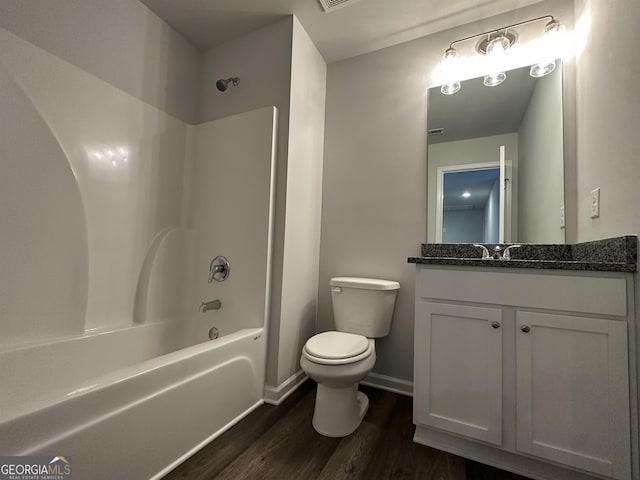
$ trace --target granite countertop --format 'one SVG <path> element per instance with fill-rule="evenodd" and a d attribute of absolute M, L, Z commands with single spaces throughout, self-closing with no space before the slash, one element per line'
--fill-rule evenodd
<path fill-rule="evenodd" d="M 482 250 L 472 244 L 422 244 L 420 257 L 409 257 L 407 262 L 418 264 L 508 268 L 550 269 L 565 270 L 630 272 L 637 272 L 637 236 L 630 235 L 589 242 L 585 242 L 571 245 L 557 244 L 520 244 L 520 248 L 511 249 L 511 260 L 491 259 L 481 259 Z M 510 244 L 484 244 L 490 252 L 498 245 L 503 249 Z"/>

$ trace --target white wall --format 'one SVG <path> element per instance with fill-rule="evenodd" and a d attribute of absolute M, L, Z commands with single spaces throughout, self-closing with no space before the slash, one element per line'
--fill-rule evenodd
<path fill-rule="evenodd" d="M 489 197 L 485 206 L 484 233 L 484 242 L 491 243 L 499 243 L 499 187 L 500 181 L 496 179 L 490 192 Z"/>
<path fill-rule="evenodd" d="M 640 168 L 638 162 L 640 155 L 640 137 L 637 130 L 640 123 L 640 91 L 637 86 L 640 75 L 640 64 L 637 60 L 637 46 L 640 42 L 640 31 L 637 26 L 640 19 L 640 3 L 624 1 L 577 0 L 576 5 L 576 22 L 590 22 L 585 48 L 578 60 L 576 68 L 577 84 L 577 191 L 578 241 L 586 241 L 619 235 L 640 233 Z M 590 219 L 590 190 L 601 187 L 600 218 Z"/>
<path fill-rule="evenodd" d="M 518 182 L 518 209 L 519 216 L 517 241 L 527 243 L 565 243 L 565 230 L 560 228 L 560 207 L 564 205 L 563 142 L 563 114 L 562 103 L 557 101 L 562 97 L 562 74 L 557 68 L 552 74 L 538 79 L 518 132 Z"/>
<path fill-rule="evenodd" d="M 0 4 L 0 26 L 39 47 L 139 99 L 184 121 L 192 123 L 196 121 L 196 113 L 200 64 L 200 52 L 140 2 L 135 0 L 106 1 L 102 0 L 3 0 Z"/>
<path fill-rule="evenodd" d="M 428 157 L 427 190 L 428 194 L 427 205 L 427 214 L 428 218 L 427 229 L 427 242 L 436 242 L 437 178 L 437 168 L 469 164 L 499 162 L 500 158 L 500 146 L 505 145 L 506 159 L 511 162 L 516 181 L 512 183 L 514 195 L 512 211 L 517 213 L 517 203 L 516 199 L 518 188 L 518 133 L 514 133 L 432 144 L 428 146 Z M 513 228 L 518 221 L 512 220 Z"/>
<path fill-rule="evenodd" d="M 280 385 L 300 369 L 299 362 L 302 348 L 307 339 L 315 333 L 317 304 L 320 233 L 325 106 L 326 63 L 297 19 L 293 17 L 293 26 L 289 136 L 286 192 L 287 192 L 282 285 L 277 370 L 277 383 L 273 383 L 273 369 L 270 369 L 269 381 L 270 385 Z"/>
<path fill-rule="evenodd" d="M 425 92 L 432 84 L 431 75 L 446 48 L 452 40 L 542 15 L 554 14 L 562 21 L 573 18 L 573 1 L 545 1 L 519 10 L 329 65 L 327 77 L 327 108 L 326 113 L 318 321 L 320 331 L 334 328 L 328 284 L 330 277 L 338 275 L 360 275 L 398 280 L 402 286 L 398 297 L 390 336 L 377 342 L 377 361 L 374 372 L 408 380 L 412 380 L 414 303 L 414 266 L 406 263 L 406 258 L 419 253 L 420 244 L 426 240 L 427 171 L 426 166 L 426 125 Z"/>

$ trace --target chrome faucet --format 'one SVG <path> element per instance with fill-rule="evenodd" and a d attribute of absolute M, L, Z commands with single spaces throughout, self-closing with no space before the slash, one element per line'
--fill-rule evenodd
<path fill-rule="evenodd" d="M 473 244 L 473 246 L 477 247 L 482 249 L 482 259 L 511 260 L 511 249 L 520 248 L 522 245 L 516 244 L 510 245 L 503 249 L 500 245 L 495 245 L 491 254 L 488 249 L 485 245 L 479 244 Z"/>
<path fill-rule="evenodd" d="M 216 299 L 208 302 L 202 302 L 199 308 L 199 311 L 203 313 L 208 311 L 211 310 L 216 310 L 221 308 L 221 304 L 220 300 Z"/>
<path fill-rule="evenodd" d="M 511 249 L 519 248 L 522 246 L 518 244 L 514 244 L 507 247 L 506 247 L 504 251 L 501 259 L 504 260 L 510 260 L 511 258 Z"/>
<path fill-rule="evenodd" d="M 479 244 L 473 244 L 473 246 L 477 247 L 482 249 L 482 259 L 490 259 L 491 257 L 488 250 L 486 246 Z"/>

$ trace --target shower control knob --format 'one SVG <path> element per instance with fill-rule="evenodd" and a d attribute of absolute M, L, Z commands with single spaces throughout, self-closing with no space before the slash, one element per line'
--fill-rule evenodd
<path fill-rule="evenodd" d="M 217 256 L 211 261 L 210 265 L 208 282 L 211 283 L 214 281 L 221 282 L 227 279 L 230 273 L 230 265 L 229 261 L 226 257 L 222 256 Z"/>

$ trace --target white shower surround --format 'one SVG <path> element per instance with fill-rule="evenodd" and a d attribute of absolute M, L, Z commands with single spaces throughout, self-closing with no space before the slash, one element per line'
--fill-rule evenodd
<path fill-rule="evenodd" d="M 0 28 L 0 74 L 16 101 L 1 95 L 0 118 L 28 118 L 33 129 L 8 146 L 7 156 L 23 161 L 15 170 L 33 169 L 34 177 L 6 176 L 20 193 L 36 179 L 47 185 L 8 198 L 4 208 L 37 212 L 40 204 L 56 204 L 41 192 L 78 190 L 65 205 L 73 205 L 69 223 L 79 238 L 86 231 L 88 247 L 62 250 L 54 241 L 57 217 L 42 225 L 35 215 L 19 221 L 0 210 L 14 241 L 0 259 L 16 267 L 14 276 L 0 279 L 0 325 L 7 334 L 0 341 L 0 451 L 3 455 L 56 452 L 73 458 L 73 474 L 78 478 L 158 478 L 263 402 L 272 254 L 277 109 L 267 107 L 195 126 L 187 125 Z M 207 284 L 209 261 L 218 254 L 231 260 L 231 277 L 223 283 Z M 199 302 L 221 299 L 222 309 L 199 314 Z M 60 174 L 42 179 L 45 166 L 53 164 Z M 207 333 L 215 325 L 223 337 L 209 342 Z M 117 165 L 104 156 L 115 148 Z"/>
<path fill-rule="evenodd" d="M 277 110 L 268 107 L 190 128 L 190 185 L 194 190 L 187 227 L 160 233 L 150 247 L 140 275 L 141 280 L 136 298 L 139 325 L 89 330 L 84 334 L 0 350 L 0 384 L 8 386 L 0 391 L 0 452 L 4 455 L 46 455 L 53 452 L 73 458 L 73 473 L 79 478 L 159 478 L 263 403 L 266 356 L 266 330 L 269 308 L 274 194 L 275 142 Z M 159 307 L 167 290 L 162 279 L 171 274 L 176 260 L 188 256 L 191 265 L 186 268 L 190 294 L 186 299 L 192 313 L 163 321 Z M 209 258 L 216 253 L 225 253 L 233 260 L 230 278 L 222 284 L 207 284 Z M 196 310 L 199 300 L 222 299 L 222 309 L 201 314 Z M 234 190 L 244 197 L 235 214 L 225 201 L 234 199 Z M 213 341 L 208 340 L 208 329 L 215 325 L 223 336 Z M 247 141 L 240 135 L 249 130 L 256 141 Z M 209 178 L 214 180 L 212 188 L 206 188 Z M 224 173 L 224 182 L 215 176 Z"/>

